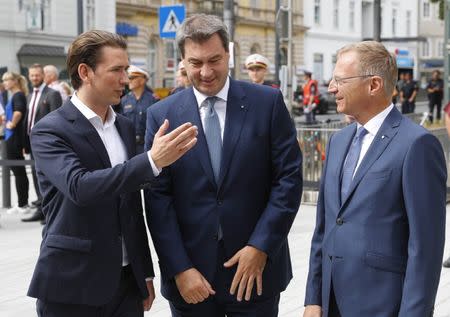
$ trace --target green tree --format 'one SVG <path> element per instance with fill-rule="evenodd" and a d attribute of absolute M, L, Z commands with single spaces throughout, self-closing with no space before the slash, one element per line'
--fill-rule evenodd
<path fill-rule="evenodd" d="M 438 3 L 439 5 L 439 19 L 444 20 L 444 4 L 445 0 L 430 0 L 431 3 Z"/>

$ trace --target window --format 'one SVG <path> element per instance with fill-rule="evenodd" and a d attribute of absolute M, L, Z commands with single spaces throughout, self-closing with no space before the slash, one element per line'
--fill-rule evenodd
<path fill-rule="evenodd" d="M 430 3 L 424 1 L 423 4 L 423 17 L 426 18 L 430 18 Z"/>
<path fill-rule="evenodd" d="M 84 12 L 85 19 L 84 26 L 85 31 L 87 31 L 95 28 L 95 0 L 84 0 L 85 8 L 85 14 Z"/>
<path fill-rule="evenodd" d="M 396 31 L 397 31 L 396 27 L 397 21 L 397 9 L 393 9 L 392 12 L 392 36 L 396 36 Z"/>
<path fill-rule="evenodd" d="M 336 28 L 340 27 L 339 26 L 339 0 L 334 0 L 333 13 L 333 26 Z"/>
<path fill-rule="evenodd" d="M 429 49 L 429 45 L 428 41 L 426 41 L 422 43 L 422 56 L 424 57 L 428 57 L 430 54 Z"/>
<path fill-rule="evenodd" d="M 51 28 L 51 0 L 33 0 L 25 3 L 19 3 L 19 9 L 25 8 L 26 12 L 26 17 L 27 29 L 31 31 L 50 30 Z"/>
<path fill-rule="evenodd" d="M 255 43 L 251 46 L 250 50 L 250 54 L 257 54 L 255 53 L 261 54 L 261 50 L 262 52 L 260 45 L 256 43 Z"/>
<path fill-rule="evenodd" d="M 411 34 L 411 11 L 406 11 L 406 36 L 408 36 L 408 38 Z"/>
<path fill-rule="evenodd" d="M 314 3 L 314 23 L 316 24 L 320 24 L 321 7 L 320 0 L 315 0 Z"/>
<path fill-rule="evenodd" d="M 323 80 L 323 54 L 319 53 L 315 53 L 313 59 L 314 57 L 313 70 L 313 74 L 315 79 L 318 80 Z"/>
<path fill-rule="evenodd" d="M 150 78 L 149 79 L 149 83 L 151 87 L 155 87 L 156 85 L 155 79 L 156 75 L 157 65 L 157 45 L 156 41 L 153 39 L 149 41 L 148 60 L 148 69 Z"/>
<path fill-rule="evenodd" d="M 438 40 L 437 45 L 437 54 L 435 54 L 439 57 L 443 57 L 444 55 L 444 47 L 443 42 L 442 40 Z"/>
<path fill-rule="evenodd" d="M 349 2 L 349 26 L 350 30 L 354 30 L 355 26 L 355 1 L 350 0 L 352 1 Z"/>
<path fill-rule="evenodd" d="M 175 43 L 171 41 L 169 41 L 165 43 L 165 49 L 166 63 L 166 67 L 165 67 L 167 71 L 173 71 L 176 66 L 175 55 L 175 49 L 174 47 Z"/>

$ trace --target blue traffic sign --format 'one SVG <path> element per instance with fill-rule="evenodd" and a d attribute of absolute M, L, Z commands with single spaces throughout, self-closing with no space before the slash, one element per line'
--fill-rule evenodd
<path fill-rule="evenodd" d="M 159 32 L 161 38 L 176 38 L 176 32 L 179 27 L 185 18 L 186 12 L 184 5 L 176 5 L 172 6 L 161 6 L 159 9 Z"/>

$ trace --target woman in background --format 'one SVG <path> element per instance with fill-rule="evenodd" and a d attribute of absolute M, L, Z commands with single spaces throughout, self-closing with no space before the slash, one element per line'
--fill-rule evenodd
<path fill-rule="evenodd" d="M 7 72 L 3 74 L 2 79 L 6 90 L 10 92 L 10 98 L 5 107 L 5 135 L 4 135 L 6 146 L 6 159 L 13 160 L 24 160 L 23 151 L 24 128 L 23 123 L 26 113 L 27 103 L 26 94 L 28 94 L 27 81 L 25 77 L 19 74 L 11 72 Z M 18 205 L 8 210 L 7 213 L 25 213 L 29 211 L 28 202 L 28 195 L 29 183 L 26 173 L 25 166 L 12 166 L 11 169 L 15 177 L 16 188 L 18 199 Z"/>

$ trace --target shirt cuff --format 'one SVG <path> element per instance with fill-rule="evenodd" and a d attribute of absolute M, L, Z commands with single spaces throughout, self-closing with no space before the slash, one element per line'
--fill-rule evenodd
<path fill-rule="evenodd" d="M 151 281 L 155 280 L 154 279 L 154 277 L 149 277 L 145 278 L 145 280 L 146 282 Z"/>
<path fill-rule="evenodd" d="M 160 172 L 161 174 L 162 169 L 158 169 L 155 164 L 151 156 L 150 151 L 147 152 L 147 153 L 152 169 L 153 173 L 155 177 L 159 176 Z"/>

